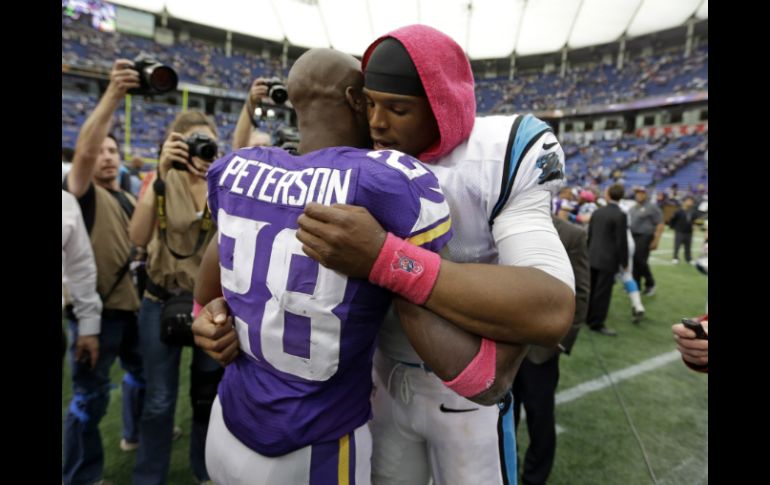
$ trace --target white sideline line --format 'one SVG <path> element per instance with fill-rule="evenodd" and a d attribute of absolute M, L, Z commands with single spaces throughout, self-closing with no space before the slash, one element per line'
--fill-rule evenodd
<path fill-rule="evenodd" d="M 680 354 L 677 350 L 673 350 L 629 367 L 610 373 L 612 380 L 616 383 L 650 371 L 669 363 L 680 358 Z M 556 405 L 563 404 L 582 397 L 587 394 L 604 389 L 610 385 L 610 379 L 605 374 L 601 377 L 588 381 L 556 394 L 555 399 Z"/>
<path fill-rule="evenodd" d="M 675 350 L 657 356 L 629 367 L 610 373 L 612 380 L 617 383 L 622 381 L 650 371 L 660 367 L 680 358 L 680 353 Z M 555 399 L 555 405 L 563 404 L 580 398 L 590 393 L 598 391 L 610 386 L 610 379 L 605 375 L 598 378 L 588 381 L 556 394 Z M 568 430 L 557 424 L 556 429 L 557 435 Z M 520 415 L 520 421 L 526 421 L 526 412 L 523 408 Z"/>

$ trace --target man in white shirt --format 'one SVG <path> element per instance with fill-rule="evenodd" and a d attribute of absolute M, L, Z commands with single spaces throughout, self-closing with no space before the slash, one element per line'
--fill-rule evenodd
<path fill-rule="evenodd" d="M 75 345 L 75 361 L 86 360 L 92 368 L 98 359 L 99 348 L 98 336 L 100 332 L 102 303 L 96 289 L 97 272 L 90 240 L 83 219 L 79 205 L 73 195 L 62 189 L 62 278 L 75 314 L 78 320 L 78 336 Z M 63 285 L 62 296 L 62 305 L 66 304 Z"/>

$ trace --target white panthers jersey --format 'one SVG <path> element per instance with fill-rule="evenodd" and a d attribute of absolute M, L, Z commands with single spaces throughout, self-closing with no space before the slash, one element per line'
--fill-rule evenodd
<path fill-rule="evenodd" d="M 497 243 L 513 234 L 544 230 L 559 241 L 550 218 L 550 201 L 564 183 L 564 153 L 555 136 L 547 124 L 531 115 L 477 117 L 470 138 L 434 164 L 425 164 L 437 177 L 450 208 L 454 235 L 443 253 L 444 257 L 455 262 L 496 264 L 500 262 Z M 380 332 L 379 348 L 387 355 L 396 360 L 413 363 L 422 362 L 408 341 L 391 307 Z M 516 205 L 516 224 L 505 224 L 505 211 L 512 205 Z M 572 270 L 565 251 L 563 261 L 564 271 L 572 275 Z M 528 224 L 525 215 L 533 212 L 532 224 Z M 543 227 L 542 220 L 546 220 L 549 227 Z"/>

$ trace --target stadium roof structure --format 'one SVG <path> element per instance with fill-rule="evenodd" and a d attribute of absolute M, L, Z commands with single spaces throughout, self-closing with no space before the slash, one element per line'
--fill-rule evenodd
<path fill-rule="evenodd" d="M 368 44 L 378 36 L 401 26 L 418 23 L 432 26 L 448 34 L 462 46 L 471 59 L 488 59 L 549 53 L 566 49 L 574 49 L 613 42 L 624 36 L 631 38 L 683 25 L 690 19 L 701 20 L 708 18 L 708 0 L 215 0 L 110 0 L 116 4 L 161 15 L 164 11 L 171 17 L 224 30 L 301 47 L 331 47 L 360 57 Z"/>

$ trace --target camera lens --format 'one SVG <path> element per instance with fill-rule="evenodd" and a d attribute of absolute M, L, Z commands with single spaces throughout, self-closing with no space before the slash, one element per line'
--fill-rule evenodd
<path fill-rule="evenodd" d="M 178 80 L 176 73 L 169 66 L 155 66 L 147 75 L 148 83 L 152 89 L 163 93 L 171 91 L 176 88 Z"/>
<path fill-rule="evenodd" d="M 273 101 L 277 104 L 281 104 L 285 103 L 288 98 L 288 92 L 284 87 L 279 85 L 280 86 L 274 86 L 270 88 L 269 95 Z"/>
<path fill-rule="evenodd" d="M 205 143 L 200 148 L 200 157 L 206 160 L 213 160 L 216 156 L 217 152 L 217 148 L 216 144 L 212 143 Z"/>

